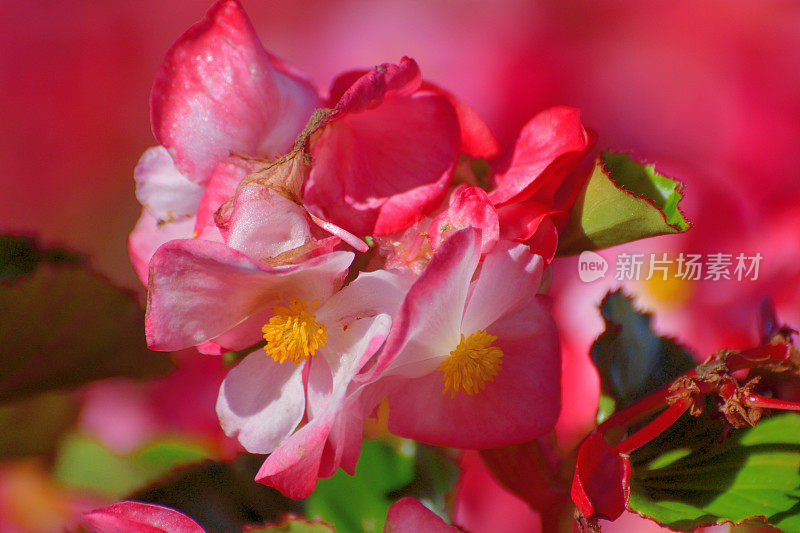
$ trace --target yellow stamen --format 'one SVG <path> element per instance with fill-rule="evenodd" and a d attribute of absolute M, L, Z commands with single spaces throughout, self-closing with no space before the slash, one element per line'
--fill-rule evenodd
<path fill-rule="evenodd" d="M 484 330 L 480 330 L 465 338 L 463 333 L 458 345 L 440 365 L 437 370 L 443 372 L 444 389 L 443 393 L 450 391 L 451 398 L 455 397 L 457 391 L 462 391 L 471 396 L 484 389 L 486 381 L 493 381 L 502 365 L 503 351 L 499 348 L 492 345 L 498 337 L 489 334 Z"/>
<path fill-rule="evenodd" d="M 327 338 L 325 326 L 317 322 L 315 316 L 311 313 L 316 307 L 318 302 L 313 302 L 309 311 L 307 301 L 296 298 L 292 298 L 289 306 L 276 306 L 272 308 L 273 315 L 266 324 L 262 327 L 263 337 L 267 342 L 265 349 L 266 353 L 276 361 L 281 364 L 288 359 L 295 364 L 300 363 L 315 355 L 316 350 L 325 346 Z"/>

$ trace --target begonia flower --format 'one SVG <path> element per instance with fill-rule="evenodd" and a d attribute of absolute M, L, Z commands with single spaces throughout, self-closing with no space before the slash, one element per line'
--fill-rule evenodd
<path fill-rule="evenodd" d="M 176 240 L 161 246 L 152 259 L 146 325 L 148 343 L 152 349 L 171 350 L 192 346 L 209 353 L 246 349 L 266 340 L 264 350 L 255 350 L 229 372 L 220 389 L 217 410 L 223 429 L 253 453 L 272 453 L 258 477 L 266 483 L 274 485 L 293 497 L 305 497 L 312 491 L 318 476 L 331 476 L 340 465 L 352 473 L 360 450 L 362 420 L 372 408 L 361 407 L 348 384 L 382 345 L 391 325 L 391 319 L 412 279 L 402 272 L 379 271 L 364 273 L 343 289 L 339 289 L 354 255 L 348 252 L 330 252 L 293 265 L 269 266 L 220 243 L 200 240 Z M 308 423 L 282 446 L 305 416 Z M 296 444 L 304 453 L 293 456 Z"/>
<path fill-rule="evenodd" d="M 410 289 L 397 314 L 385 347 L 370 375 L 379 375 L 389 391 L 389 430 L 395 434 L 436 445 L 478 449 L 504 446 L 536 438 L 552 428 L 560 408 L 560 363 L 558 337 L 547 298 L 539 294 L 544 260 L 525 245 L 501 241 L 485 258 L 473 282 L 479 263 L 481 244 L 480 231 L 469 227 L 453 235 L 440 247 L 423 273 Z"/>

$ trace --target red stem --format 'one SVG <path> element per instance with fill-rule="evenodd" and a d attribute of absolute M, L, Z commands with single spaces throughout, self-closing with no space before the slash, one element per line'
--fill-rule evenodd
<path fill-rule="evenodd" d="M 618 411 L 614 413 L 597 427 L 597 431 L 605 435 L 611 428 L 627 426 L 631 422 L 650 414 L 658 410 L 666 405 L 666 398 L 671 395 L 670 388 L 673 383 L 670 383 Z M 692 370 L 683 375 L 686 377 L 692 377 L 696 375 L 696 370 Z"/>
<path fill-rule="evenodd" d="M 675 402 L 665 411 L 646 426 L 618 444 L 613 449 L 614 452 L 622 454 L 628 454 L 642 446 L 659 435 L 677 421 L 692 404 L 692 398 L 686 397 Z"/>
<path fill-rule="evenodd" d="M 745 400 L 748 406 L 762 408 L 787 410 L 800 411 L 800 403 L 761 396 L 756 394 L 749 394 Z"/>

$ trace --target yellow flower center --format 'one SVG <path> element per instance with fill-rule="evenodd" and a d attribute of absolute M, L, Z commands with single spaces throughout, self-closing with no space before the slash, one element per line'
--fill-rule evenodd
<path fill-rule="evenodd" d="M 272 308 L 273 315 L 262 328 L 264 340 L 268 342 L 265 347 L 266 353 L 276 361 L 282 364 L 288 359 L 295 364 L 300 363 L 315 355 L 316 350 L 325 346 L 327 338 L 325 326 L 317 322 L 312 312 L 319 302 L 313 302 L 309 311 L 307 301 L 296 298 L 292 298 L 289 306 L 276 306 Z"/>
<path fill-rule="evenodd" d="M 492 345 L 498 337 L 489 334 L 484 330 L 480 330 L 466 337 L 462 333 L 459 344 L 441 364 L 437 370 L 443 371 L 444 393 L 450 392 L 451 398 L 455 397 L 457 391 L 463 391 L 470 396 L 484 389 L 486 381 L 493 381 L 502 365 L 503 351 L 499 348 Z"/>

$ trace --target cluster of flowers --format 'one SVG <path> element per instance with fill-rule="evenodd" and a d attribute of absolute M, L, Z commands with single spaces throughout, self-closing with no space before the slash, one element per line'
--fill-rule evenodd
<path fill-rule="evenodd" d="M 143 213 L 128 242 L 132 261 L 148 290 L 146 334 L 151 349 L 171 351 L 194 347 L 205 355 L 235 352 L 244 358 L 230 371 L 221 388 L 216 409 L 223 429 L 251 452 L 269 454 L 256 478 L 296 499 L 310 495 L 319 477 L 329 477 L 340 467 L 353 474 L 360 451 L 363 422 L 386 401 L 390 432 L 434 445 L 477 449 L 501 447 L 534 439 L 552 429 L 560 409 L 560 357 L 558 337 L 542 278 L 556 251 L 558 232 L 588 175 L 585 159 L 595 140 L 572 108 L 552 108 L 532 118 L 511 147 L 501 150 L 484 121 L 452 94 L 424 80 L 413 59 L 339 75 L 325 93 L 263 48 L 237 0 L 221 0 L 170 49 L 152 90 L 152 123 L 159 146 L 146 151 L 134 172 Z"/>

